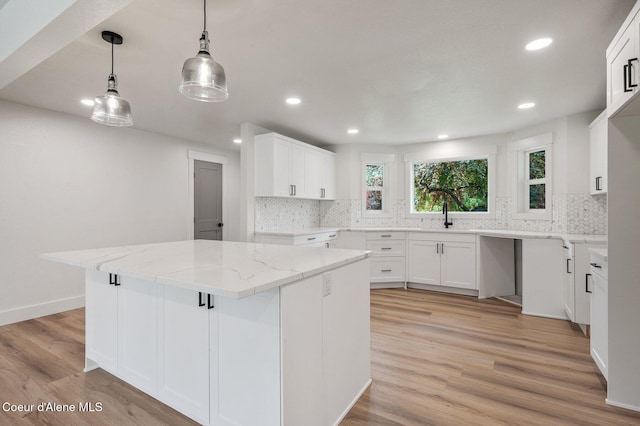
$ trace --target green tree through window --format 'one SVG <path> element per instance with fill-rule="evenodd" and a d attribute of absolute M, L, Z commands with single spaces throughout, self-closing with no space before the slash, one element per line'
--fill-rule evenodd
<path fill-rule="evenodd" d="M 471 160 L 413 163 L 414 190 L 413 197 L 413 212 L 442 212 L 442 203 L 446 201 L 450 211 L 467 212 L 488 212 L 488 159 L 475 159 Z"/>

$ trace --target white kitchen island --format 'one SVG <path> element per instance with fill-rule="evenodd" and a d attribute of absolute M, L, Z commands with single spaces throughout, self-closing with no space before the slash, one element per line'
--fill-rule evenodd
<path fill-rule="evenodd" d="M 223 425 L 334 425 L 340 421 L 370 384 L 369 271 L 369 253 L 365 251 L 297 247 L 229 242 L 196 240 L 44 254 L 42 258 L 86 268 L 86 371 L 100 367 L 202 424 Z"/>

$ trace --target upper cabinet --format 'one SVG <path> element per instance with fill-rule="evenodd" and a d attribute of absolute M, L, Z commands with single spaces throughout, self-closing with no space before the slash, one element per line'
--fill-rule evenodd
<path fill-rule="evenodd" d="M 620 29 L 618 33 L 606 51 L 607 61 L 607 116 L 611 117 L 621 111 L 639 91 L 638 83 L 640 79 L 640 64 L 639 60 L 640 42 L 640 15 L 638 11 L 640 7 L 640 1 L 634 7 Z"/>
<path fill-rule="evenodd" d="M 607 193 L 607 131 L 608 123 L 606 109 L 589 125 L 590 143 L 590 193 L 593 195 L 603 194 Z"/>
<path fill-rule="evenodd" d="M 280 197 L 310 199 L 335 199 L 335 154 L 275 133 L 259 135 L 255 137 L 256 185 L 256 196 L 269 197 Z"/>

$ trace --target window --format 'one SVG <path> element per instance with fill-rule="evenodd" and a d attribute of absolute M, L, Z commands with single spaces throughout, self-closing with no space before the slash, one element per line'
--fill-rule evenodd
<path fill-rule="evenodd" d="M 509 143 L 516 178 L 512 179 L 514 187 L 514 197 L 516 208 L 512 218 L 519 219 L 552 220 L 551 198 L 552 192 L 552 163 L 552 133 L 545 134 Z"/>
<path fill-rule="evenodd" d="M 391 192 L 392 184 L 391 180 L 393 175 L 392 169 L 395 159 L 395 155 L 381 154 L 362 154 L 362 172 L 363 180 L 362 217 L 389 217 L 393 214 L 392 207 L 393 200 Z"/>
<path fill-rule="evenodd" d="M 365 209 L 368 211 L 383 211 L 383 205 L 384 181 L 385 181 L 384 174 L 385 164 L 365 164 L 365 184 L 366 190 L 365 200 L 366 198 Z"/>
<path fill-rule="evenodd" d="M 525 184 L 526 187 L 525 192 L 529 194 L 527 204 L 527 211 L 541 210 L 545 210 L 546 206 L 546 174 L 545 165 L 546 153 L 545 149 L 539 150 L 540 149 L 526 152 L 526 164 L 527 176 Z"/>
<path fill-rule="evenodd" d="M 412 163 L 412 213 L 429 213 L 442 211 L 443 202 L 447 202 L 449 212 L 489 212 L 489 162 L 487 158 L 478 159 L 416 162 Z"/>

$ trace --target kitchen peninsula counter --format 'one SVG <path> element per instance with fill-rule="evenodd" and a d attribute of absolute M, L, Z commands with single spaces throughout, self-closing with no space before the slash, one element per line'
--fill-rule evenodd
<path fill-rule="evenodd" d="M 86 268 L 86 371 L 102 368 L 202 424 L 219 425 L 239 424 L 262 425 L 302 424 L 323 426 L 339 423 L 370 383 L 369 252 L 362 250 L 346 250 L 199 240 L 195 240 L 43 254 L 41 258 Z"/>

